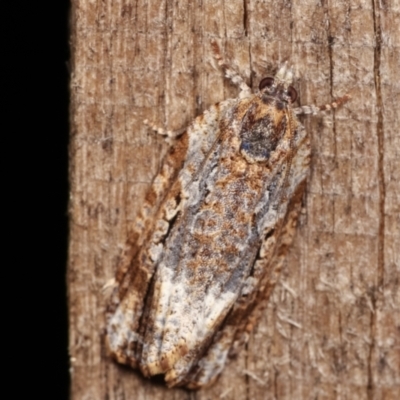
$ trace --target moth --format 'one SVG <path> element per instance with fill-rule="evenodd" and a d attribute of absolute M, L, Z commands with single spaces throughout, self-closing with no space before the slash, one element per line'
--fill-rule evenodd
<path fill-rule="evenodd" d="M 183 134 L 176 138 L 148 192 L 141 212 L 129 237 L 116 278 L 116 283 L 107 312 L 106 342 L 111 356 L 118 362 L 139 369 L 147 377 L 162 374 L 168 387 L 181 386 L 194 389 L 212 384 L 222 371 L 229 357 L 235 355 L 248 338 L 276 283 L 288 248 L 293 239 L 310 165 L 310 138 L 296 116 L 300 114 L 314 114 L 337 107 L 349 99 L 347 95 L 330 105 L 292 108 L 298 94 L 292 86 L 293 72 L 285 63 L 274 76 L 261 79 L 258 92 L 254 93 L 241 77 L 223 61 L 217 44 L 212 42 L 215 57 L 227 76 L 240 90 L 239 96 L 216 104 L 195 119 Z"/>

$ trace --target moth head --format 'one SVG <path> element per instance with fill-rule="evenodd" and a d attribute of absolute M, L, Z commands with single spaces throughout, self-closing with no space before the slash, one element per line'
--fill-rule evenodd
<path fill-rule="evenodd" d="M 259 88 L 262 98 L 265 102 L 269 102 L 273 99 L 282 102 L 291 104 L 295 102 L 297 98 L 297 93 L 295 89 L 291 85 L 293 81 L 293 72 L 291 68 L 287 67 L 287 63 L 284 63 L 282 67 L 278 71 L 274 77 L 268 77 L 264 78 L 260 81 Z"/>

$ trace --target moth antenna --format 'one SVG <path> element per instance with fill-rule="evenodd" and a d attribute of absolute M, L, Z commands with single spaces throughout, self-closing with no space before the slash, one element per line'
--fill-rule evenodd
<path fill-rule="evenodd" d="M 343 96 L 336 100 L 331 103 L 320 106 L 312 105 L 307 105 L 295 108 L 292 110 L 294 114 L 299 115 L 306 115 L 310 114 L 315 115 L 323 111 L 329 111 L 333 109 L 335 109 L 341 106 L 349 100 L 351 99 L 351 94 L 347 94 Z"/>
<path fill-rule="evenodd" d="M 211 43 L 212 48 L 214 57 L 218 64 L 220 68 L 222 68 L 227 78 L 240 89 L 239 98 L 249 97 L 252 93 L 251 89 L 246 83 L 243 79 L 240 74 L 230 67 L 223 58 L 218 44 L 215 40 L 212 40 Z"/>

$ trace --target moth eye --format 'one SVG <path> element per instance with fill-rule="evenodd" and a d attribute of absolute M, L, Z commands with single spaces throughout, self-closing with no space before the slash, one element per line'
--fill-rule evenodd
<path fill-rule="evenodd" d="M 296 101 L 297 97 L 297 91 L 291 86 L 290 85 L 287 91 L 288 95 L 290 98 L 290 102 L 293 103 Z"/>
<path fill-rule="evenodd" d="M 266 87 L 270 87 L 274 85 L 274 78 L 270 77 L 266 77 L 261 80 L 259 84 L 259 89 L 260 91 Z"/>

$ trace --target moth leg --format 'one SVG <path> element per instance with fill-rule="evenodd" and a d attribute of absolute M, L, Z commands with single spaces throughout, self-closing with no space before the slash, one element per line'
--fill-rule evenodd
<path fill-rule="evenodd" d="M 175 139 L 182 135 L 186 130 L 188 128 L 183 128 L 179 130 L 175 131 L 166 130 L 150 122 L 147 119 L 142 122 L 146 125 L 156 133 L 162 136 L 165 136 L 169 139 Z"/>
<path fill-rule="evenodd" d="M 292 110 L 294 114 L 299 115 L 305 115 L 310 114 L 315 115 L 323 111 L 329 111 L 333 109 L 335 109 L 339 107 L 348 101 L 352 97 L 348 94 L 346 94 L 335 101 L 329 104 L 321 105 L 323 106 L 307 105 L 296 108 Z"/>
<path fill-rule="evenodd" d="M 214 57 L 219 65 L 223 70 L 227 78 L 240 89 L 239 98 L 244 98 L 252 95 L 252 91 L 250 87 L 246 83 L 242 77 L 235 71 L 231 68 L 229 66 L 223 58 L 221 54 L 220 49 L 216 41 L 213 40 L 211 43 L 212 48 Z"/>

